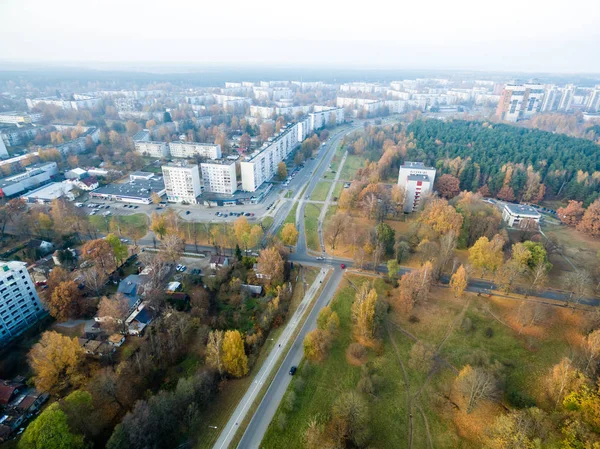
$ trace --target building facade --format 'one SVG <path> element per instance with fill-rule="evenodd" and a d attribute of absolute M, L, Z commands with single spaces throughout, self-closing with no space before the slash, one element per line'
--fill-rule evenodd
<path fill-rule="evenodd" d="M 536 209 L 530 206 L 526 205 L 521 205 L 517 204 L 507 203 L 504 207 L 502 215 L 504 220 L 508 226 L 513 227 L 521 227 L 523 221 L 527 219 L 532 220 L 539 225 L 541 215 Z"/>
<path fill-rule="evenodd" d="M 45 313 L 34 285 L 28 272 L 25 263 L 16 261 L 0 262 L 0 345 L 7 342 L 27 329 L 37 322 Z"/>
<path fill-rule="evenodd" d="M 205 193 L 206 192 L 228 194 L 233 194 L 237 189 L 236 162 L 229 161 L 220 163 L 215 161 L 213 162 L 201 163 L 202 180 Z"/>
<path fill-rule="evenodd" d="M 515 122 L 522 119 L 526 119 L 541 111 L 544 97 L 544 86 L 540 84 L 527 83 L 529 84 L 510 84 L 506 85 L 501 95 L 496 114 L 500 120 Z"/>
<path fill-rule="evenodd" d="M 166 142 L 150 141 L 134 141 L 135 151 L 140 154 L 144 156 L 152 157 L 157 158 L 165 158 L 169 156 L 169 148 Z"/>
<path fill-rule="evenodd" d="M 169 151 L 172 158 L 192 158 L 197 155 L 209 159 L 219 159 L 222 157 L 221 146 L 218 144 L 212 144 L 188 142 L 171 142 L 169 145 Z"/>
<path fill-rule="evenodd" d="M 39 113 L 34 113 L 32 114 L 28 113 L 8 112 L 0 113 L 0 123 L 6 124 L 23 125 L 35 123 L 39 122 L 42 118 L 43 115 Z"/>
<path fill-rule="evenodd" d="M 185 202 L 189 204 L 197 204 L 197 198 L 201 193 L 201 186 L 198 164 L 168 164 L 162 166 L 163 177 L 165 185 L 167 200 L 170 202 Z"/>
<path fill-rule="evenodd" d="M 405 195 L 404 212 L 412 212 L 418 209 L 424 195 L 432 191 L 437 170 L 433 167 L 427 167 L 421 162 L 407 162 L 400 167 L 398 181 L 398 185 L 405 189 Z"/>

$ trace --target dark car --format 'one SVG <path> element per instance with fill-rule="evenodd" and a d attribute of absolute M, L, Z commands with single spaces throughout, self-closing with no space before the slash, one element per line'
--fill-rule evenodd
<path fill-rule="evenodd" d="M 297 367 L 296 366 L 292 366 L 289 372 L 289 375 L 293 376 L 296 372 L 297 371 Z"/>
<path fill-rule="evenodd" d="M 189 215 L 190 213 L 189 209 L 187 212 L 186 210 L 186 215 Z"/>

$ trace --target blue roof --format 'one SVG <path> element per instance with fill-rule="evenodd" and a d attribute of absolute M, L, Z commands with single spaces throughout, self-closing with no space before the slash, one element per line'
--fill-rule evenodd
<path fill-rule="evenodd" d="M 149 324 L 152 321 L 153 317 L 152 313 L 149 311 L 147 307 L 143 308 L 135 318 L 138 322 L 145 324 Z"/>

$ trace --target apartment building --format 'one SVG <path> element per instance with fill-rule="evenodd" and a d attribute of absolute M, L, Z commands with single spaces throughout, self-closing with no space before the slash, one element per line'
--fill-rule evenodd
<path fill-rule="evenodd" d="M 558 111 L 569 111 L 571 108 L 575 94 L 576 88 L 575 84 L 568 84 L 563 88 L 561 97 L 558 106 Z"/>
<path fill-rule="evenodd" d="M 506 85 L 501 95 L 500 101 L 497 108 L 496 115 L 502 120 L 511 122 L 515 122 L 519 120 L 528 118 L 541 111 L 544 95 L 544 86 L 540 84 L 527 83 L 529 84 L 510 84 Z"/>
<path fill-rule="evenodd" d="M 9 154 L 5 144 L 3 140 L 1 138 L 0 141 L 0 157 L 1 159 L 5 159 L 9 157 Z"/>
<path fill-rule="evenodd" d="M 169 145 L 169 151 L 172 158 L 192 158 L 197 155 L 209 159 L 219 159 L 222 157 L 221 146 L 217 144 L 197 143 L 191 142 L 171 142 Z"/>
<path fill-rule="evenodd" d="M 230 195 L 237 191 L 236 161 L 222 161 L 224 162 L 214 161 L 206 162 L 201 164 L 202 181 L 205 192 L 217 193 Z"/>
<path fill-rule="evenodd" d="M 0 123 L 7 124 L 22 125 L 35 123 L 40 121 L 43 115 L 39 113 L 33 113 L 31 114 L 27 113 L 9 112 L 0 113 Z"/>
<path fill-rule="evenodd" d="M 315 106 L 313 112 L 309 114 L 310 127 L 312 131 L 318 130 L 328 125 L 332 122 L 338 125 L 344 122 L 344 109 L 341 107 L 337 108 L 333 108 L 321 106 Z"/>
<path fill-rule="evenodd" d="M 184 163 L 180 164 L 174 163 L 161 166 L 168 201 L 180 203 L 185 202 L 189 204 L 197 204 L 197 198 L 201 193 L 201 187 L 199 169 L 198 164 L 188 164 Z"/>
<path fill-rule="evenodd" d="M 158 158 L 165 158 L 169 156 L 169 149 L 168 144 L 164 142 L 154 141 L 134 141 L 135 151 L 140 154 L 144 156 Z"/>
<path fill-rule="evenodd" d="M 427 167 L 421 162 L 407 162 L 400 167 L 398 181 L 398 185 L 404 189 L 406 193 L 404 207 L 404 212 L 412 212 L 418 210 L 422 197 L 432 191 L 437 170 L 433 167 Z"/>
<path fill-rule="evenodd" d="M 90 109 L 95 107 L 101 102 L 100 98 L 95 97 L 83 94 L 73 94 L 72 99 L 66 99 L 55 97 L 45 97 L 33 99 L 26 99 L 27 106 L 30 110 L 36 107 L 46 104 L 55 106 L 65 110 L 69 110 Z"/>
<path fill-rule="evenodd" d="M 4 344 L 30 327 L 38 321 L 45 313 L 34 285 L 27 270 L 25 262 L 13 261 L 7 262 L 0 262 L 0 345 Z"/>
<path fill-rule="evenodd" d="M 298 138 L 299 124 L 294 124 L 282 129 L 280 133 L 266 142 L 260 150 L 256 150 L 245 160 L 241 162 L 242 190 L 250 192 L 256 191 L 264 182 L 269 180 L 276 174 L 278 164 L 286 159 L 291 152 L 296 148 L 301 140 Z"/>

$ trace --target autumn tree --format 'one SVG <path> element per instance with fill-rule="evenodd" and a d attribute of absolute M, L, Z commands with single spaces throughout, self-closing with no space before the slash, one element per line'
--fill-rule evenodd
<path fill-rule="evenodd" d="M 434 363 L 435 349 L 433 345 L 419 341 L 412 346 L 408 363 L 410 368 L 425 374 L 429 373 L 433 367 Z"/>
<path fill-rule="evenodd" d="M 454 274 L 452 276 L 450 280 L 450 287 L 453 293 L 455 298 L 458 297 L 462 297 L 463 294 L 468 284 L 468 275 L 467 271 L 462 264 L 461 264 Z"/>
<path fill-rule="evenodd" d="M 76 338 L 70 338 L 53 331 L 48 331 L 43 333 L 41 339 L 33 346 L 28 355 L 29 364 L 34 372 L 34 382 L 37 389 L 41 391 L 48 391 L 54 393 L 59 392 L 80 381 L 80 366 L 84 356 L 84 351 L 80 346 Z"/>
<path fill-rule="evenodd" d="M 46 301 L 50 315 L 60 322 L 68 320 L 70 318 L 78 316 L 81 310 L 81 294 L 77 285 L 74 281 L 69 280 L 59 283 L 53 291 L 51 296 Z"/>
<path fill-rule="evenodd" d="M 283 161 L 278 163 L 277 168 L 277 176 L 280 181 L 282 181 L 286 178 L 288 174 L 287 169 L 285 162 L 284 163 Z"/>
<path fill-rule="evenodd" d="M 184 242 L 178 235 L 174 234 L 169 234 L 161 240 L 161 244 L 164 254 L 165 258 L 170 261 L 174 264 L 180 259 L 183 254 L 185 246 Z"/>
<path fill-rule="evenodd" d="M 115 258 L 112 247 L 109 242 L 104 239 L 88 240 L 82 247 L 81 251 L 83 259 L 92 263 L 106 275 L 111 273 L 116 269 Z"/>
<path fill-rule="evenodd" d="M 504 201 L 511 202 L 515 200 L 515 195 L 513 190 L 510 186 L 506 185 L 505 184 L 498 192 L 496 196 L 499 199 Z"/>
<path fill-rule="evenodd" d="M 503 255 L 502 248 L 504 244 L 504 241 L 500 235 L 496 235 L 491 241 L 485 236 L 478 239 L 475 243 L 469 250 L 469 261 L 472 266 L 481 270 L 483 276 L 487 272 L 494 272 L 502 265 L 503 259 Z"/>
<path fill-rule="evenodd" d="M 431 262 L 427 262 L 419 269 L 408 272 L 401 277 L 399 285 L 399 305 L 403 308 L 406 313 L 410 313 L 415 304 L 427 301 L 433 280 L 433 267 Z"/>
<path fill-rule="evenodd" d="M 600 237 L 600 198 L 594 201 L 586 210 L 580 222 L 577 226 L 577 230 L 585 233 L 593 237 Z"/>
<path fill-rule="evenodd" d="M 377 291 L 365 282 L 357 291 L 354 302 L 352 305 L 352 315 L 354 326 L 354 331 L 357 337 L 368 341 L 374 338 L 377 330 L 376 311 L 378 296 Z"/>
<path fill-rule="evenodd" d="M 150 197 L 153 204 L 156 205 L 160 204 L 162 200 L 160 196 L 155 192 L 152 192 Z"/>
<path fill-rule="evenodd" d="M 600 358 L 600 329 L 597 329 L 587 335 L 585 338 L 583 346 L 586 365 L 584 371 L 587 373 L 596 373 L 598 366 L 598 361 Z"/>
<path fill-rule="evenodd" d="M 28 425 L 18 443 L 18 449 L 85 449 L 84 435 L 73 433 L 69 426 L 67 414 L 61 408 L 58 402 L 54 402 L 39 414 L 39 416 Z"/>
<path fill-rule="evenodd" d="M 225 370 L 225 367 L 223 361 L 223 344 L 224 332 L 220 330 L 214 330 L 209 333 L 208 339 L 206 347 L 206 360 L 208 364 L 216 370 L 222 376 Z"/>
<path fill-rule="evenodd" d="M 161 241 L 168 232 L 166 219 L 165 219 L 164 215 L 160 215 L 154 212 L 153 211 L 151 219 L 151 224 L 150 228 L 158 237 Z"/>
<path fill-rule="evenodd" d="M 489 429 L 488 445 L 490 449 L 533 449 L 540 447 L 540 443 L 544 442 L 550 431 L 552 424 L 544 411 L 536 407 L 526 408 L 528 409 L 514 410 L 510 410 L 508 413 L 498 416 Z"/>
<path fill-rule="evenodd" d="M 368 403 L 361 395 L 353 391 L 342 394 L 335 402 L 332 408 L 332 428 L 331 433 L 335 441 L 335 447 L 345 447 L 346 442 L 349 441 L 356 447 L 364 447 L 370 439 L 370 419 Z"/>
<path fill-rule="evenodd" d="M 331 344 L 331 335 L 326 330 L 320 329 L 314 329 L 307 334 L 303 342 L 304 352 L 304 356 L 309 360 L 313 362 L 321 362 L 327 357 Z"/>
<path fill-rule="evenodd" d="M 325 306 L 319 313 L 317 320 L 317 328 L 329 332 L 332 336 L 336 334 L 340 326 L 340 320 L 337 312 L 333 311 L 330 306 Z"/>
<path fill-rule="evenodd" d="M 448 174 L 444 174 L 438 178 L 437 183 L 437 189 L 440 194 L 443 198 L 450 199 L 454 197 L 459 194 L 460 190 L 460 180 L 454 176 Z"/>
<path fill-rule="evenodd" d="M 554 401 L 555 407 L 562 402 L 565 396 L 570 392 L 577 389 L 583 382 L 583 376 L 575 367 L 569 358 L 563 357 L 560 362 L 553 366 L 550 370 L 549 375 L 545 377 L 546 386 L 546 390 L 551 400 Z"/>
<path fill-rule="evenodd" d="M 248 372 L 248 359 L 244 350 L 244 342 L 240 332 L 236 330 L 226 331 L 223 338 L 222 348 L 223 352 L 223 366 L 228 373 L 235 377 L 244 377 Z"/>
<path fill-rule="evenodd" d="M 455 384 L 458 392 L 461 393 L 466 403 L 468 414 L 472 412 L 481 400 L 489 399 L 495 396 L 498 392 L 498 380 L 493 372 L 487 368 L 477 367 L 473 367 L 467 364 L 459 373 L 455 381 Z"/>
<path fill-rule="evenodd" d="M 55 266 L 49 274 L 47 279 L 47 283 L 48 289 L 47 287 L 46 293 L 47 297 L 51 297 L 56 287 L 60 284 L 67 281 L 71 280 L 71 276 L 69 272 L 64 269 L 60 266 Z"/>
<path fill-rule="evenodd" d="M 395 279 L 398 273 L 399 269 L 399 265 L 397 260 L 396 259 L 392 259 L 387 262 L 388 277 L 391 280 Z"/>
<path fill-rule="evenodd" d="M 437 233 L 441 235 L 445 234 L 451 231 L 458 235 L 462 226 L 463 218 L 446 200 L 440 199 L 434 199 L 428 202 L 420 216 L 419 221 L 429 226 Z"/>
<path fill-rule="evenodd" d="M 333 251 L 336 249 L 338 242 L 345 232 L 348 221 L 347 215 L 339 213 L 336 213 L 329 221 L 324 231 L 324 236 L 327 242 L 330 246 Z"/>
<path fill-rule="evenodd" d="M 104 296 L 100 301 L 98 308 L 97 316 L 102 319 L 101 326 L 110 332 L 123 331 L 125 328 L 124 323 L 130 308 L 129 300 L 123 294 L 116 294 L 114 297 L 108 297 Z"/>
<path fill-rule="evenodd" d="M 294 223 L 286 223 L 282 229 L 281 234 L 282 242 L 287 245 L 292 246 L 296 244 L 299 234 Z"/>
<path fill-rule="evenodd" d="M 577 226 L 580 222 L 585 212 L 585 210 L 582 205 L 584 203 L 578 201 L 570 200 L 567 206 L 565 207 L 558 208 L 556 212 L 561 221 L 568 226 Z"/>
<path fill-rule="evenodd" d="M 283 280 L 284 268 L 284 261 L 276 247 L 270 247 L 260 252 L 257 262 L 259 272 L 267 275 L 266 282 L 268 286 L 280 284 Z"/>

